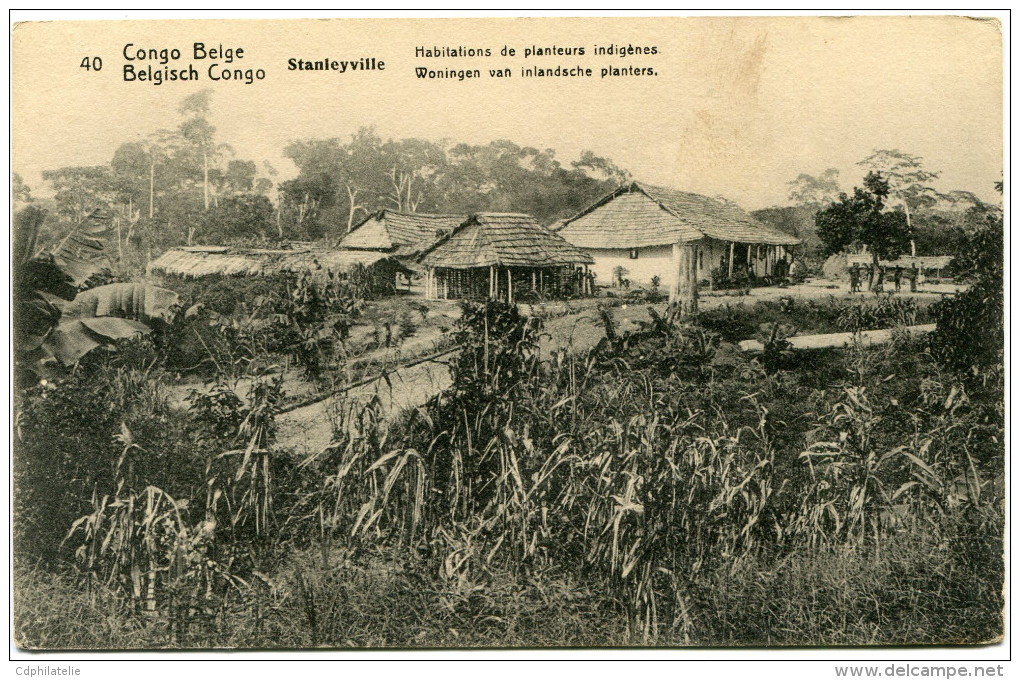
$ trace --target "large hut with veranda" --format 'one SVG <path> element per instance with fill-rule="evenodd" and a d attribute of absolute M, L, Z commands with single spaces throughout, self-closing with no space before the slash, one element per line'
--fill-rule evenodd
<path fill-rule="evenodd" d="M 799 239 L 762 224 L 734 204 L 692 193 L 632 182 L 620 187 L 585 209 L 561 223 L 556 233 L 594 258 L 592 268 L 599 282 L 612 286 L 620 271 L 626 271 L 629 280 L 639 285 L 649 285 L 655 276 L 669 289 L 671 302 L 683 296 L 682 291 L 693 286 L 696 293 L 698 281 L 711 281 L 713 269 L 724 271 L 731 279 L 738 268 L 752 276 L 765 279 L 774 275 L 777 261 L 787 257 L 789 248 L 800 243 Z"/>

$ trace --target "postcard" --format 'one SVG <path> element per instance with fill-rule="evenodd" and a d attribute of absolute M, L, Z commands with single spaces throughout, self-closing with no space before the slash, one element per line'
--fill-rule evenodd
<path fill-rule="evenodd" d="M 729 16 L 34 20 L 12 25 L 11 112 L 13 319 L 13 645 L 22 650 L 394 650 L 671 648 L 818 649 L 996 645 L 1004 636 L 1005 423 L 1003 25 L 995 16 Z"/>

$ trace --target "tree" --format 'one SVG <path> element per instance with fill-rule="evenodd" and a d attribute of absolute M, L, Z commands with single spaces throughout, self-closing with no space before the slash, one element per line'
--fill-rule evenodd
<path fill-rule="evenodd" d="M 788 183 L 790 189 L 788 197 L 790 201 L 798 205 L 820 208 L 833 201 L 840 195 L 840 188 L 838 180 L 839 171 L 833 168 L 828 168 L 818 177 L 803 173 L 799 174 L 796 178 Z"/>
<path fill-rule="evenodd" d="M 225 185 L 230 192 L 234 194 L 243 193 L 249 193 L 253 191 L 257 172 L 257 164 L 253 161 L 246 161 L 234 159 L 229 161 L 223 179 Z"/>
<path fill-rule="evenodd" d="M 879 269 L 879 259 L 894 259 L 900 256 L 909 245 L 909 232 L 903 212 L 886 212 L 886 200 L 889 194 L 889 184 L 879 173 L 869 172 L 864 180 L 865 188 L 855 187 L 852 197 L 842 192 L 837 200 L 816 214 L 817 235 L 821 239 L 825 255 L 836 254 L 850 247 L 865 246 L 870 251 L 873 261 L 873 273 Z"/>
<path fill-rule="evenodd" d="M 589 150 L 584 150 L 578 160 L 571 162 L 571 167 L 598 181 L 614 185 L 621 185 L 631 180 L 631 174 L 618 166 L 608 158 L 598 156 Z M 551 153 L 552 149 L 547 151 Z"/>
<path fill-rule="evenodd" d="M 182 143 L 177 149 L 179 154 L 186 159 L 192 156 L 200 160 L 202 176 L 203 196 L 203 209 L 208 212 L 210 201 L 210 172 L 220 155 L 230 148 L 226 145 L 217 145 L 214 140 L 215 128 L 207 120 L 210 109 L 211 90 L 205 89 L 184 98 L 178 109 L 185 119 L 177 128 L 177 138 Z"/>
<path fill-rule="evenodd" d="M 100 166 L 75 166 L 43 171 L 42 176 L 55 190 L 56 211 L 59 216 L 69 221 L 77 223 L 83 221 L 89 213 L 98 208 L 108 208 L 112 198 L 113 188 L 111 168 L 101 164 Z"/>
<path fill-rule="evenodd" d="M 964 292 L 940 301 L 932 306 L 932 315 L 936 322 L 936 329 L 930 339 L 932 354 L 945 365 L 955 370 L 975 374 L 997 367 L 1000 379 L 1004 358 L 1005 341 L 1004 328 L 1004 237 L 1003 216 L 996 214 L 988 214 L 982 226 L 966 235 L 964 242 L 953 263 L 959 278 L 972 283 Z"/>
<path fill-rule="evenodd" d="M 927 170 L 923 167 L 923 158 L 906 153 L 896 149 L 882 149 L 875 151 L 857 164 L 873 172 L 881 173 L 888 183 L 890 195 L 898 199 L 903 207 L 906 215 L 907 230 L 912 233 L 911 213 L 922 207 L 934 205 L 941 195 L 929 184 L 939 177 L 941 173 Z M 911 239 L 911 255 L 916 255 L 916 245 Z"/>
<path fill-rule="evenodd" d="M 24 181 L 22 177 L 19 173 L 12 173 L 11 192 L 12 202 L 16 204 L 27 204 L 33 201 L 30 188 Z"/>
<path fill-rule="evenodd" d="M 252 192 L 228 197 L 224 199 L 204 216 L 202 231 L 200 235 L 203 240 L 215 243 L 233 239 L 258 239 L 269 238 L 275 231 L 273 223 L 273 205 L 267 197 Z"/>

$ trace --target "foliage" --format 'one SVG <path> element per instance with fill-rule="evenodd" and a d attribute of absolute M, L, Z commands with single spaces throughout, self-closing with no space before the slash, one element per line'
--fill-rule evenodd
<path fill-rule="evenodd" d="M 179 422 L 174 419 L 158 378 L 147 371 L 153 355 L 151 344 L 138 340 L 121 342 L 118 354 L 96 353 L 87 357 L 64 378 L 43 381 L 23 391 L 17 408 L 13 478 L 16 502 L 14 522 L 18 554 L 51 561 L 59 556 L 58 548 L 73 520 L 93 509 L 92 499 L 113 498 L 118 486 L 110 479 L 116 468 L 127 469 L 121 460 L 126 448 L 113 439 L 127 430 L 132 433 L 131 459 L 142 457 L 146 484 L 133 489 L 137 492 L 150 485 L 176 492 L 170 481 L 187 470 L 190 464 Z"/>
<path fill-rule="evenodd" d="M 256 377 L 246 400 L 222 385 L 193 394 L 185 441 L 194 465 L 180 480 L 139 479 L 123 489 L 156 486 L 187 506 L 173 542 L 158 540 L 155 608 L 169 616 L 141 619 L 139 637 L 163 645 L 390 645 L 555 644 L 559 641 L 610 644 L 892 643 L 921 638 L 934 642 L 987 640 L 1001 633 L 1004 425 L 1001 385 L 970 385 L 941 372 L 918 339 L 898 335 L 889 346 L 825 351 L 768 371 L 700 325 L 712 317 L 729 334 L 739 322 L 756 327 L 790 318 L 834 327 L 841 311 L 792 300 L 678 322 L 655 314 L 638 332 L 616 330 L 612 340 L 585 354 L 538 360 L 539 327 L 506 304 L 465 305 L 456 340 L 465 348 L 451 363 L 452 386 L 428 404 L 387 425 L 379 401 L 337 400 L 333 443 L 294 469 L 272 444 L 279 383 Z M 105 428 L 107 461 L 124 454 L 125 436 L 115 418 Z M 34 640 L 69 634 L 51 625 L 26 625 Z M 135 560 L 147 556 L 144 517 L 131 521 L 139 540 Z M 133 442 L 146 451 L 158 444 L 128 425 Z M 27 578 L 33 598 L 47 593 L 37 575 Z M 162 562 L 173 543 L 182 568 Z M 117 588 L 130 601 L 133 581 L 126 578 Z M 780 341 L 787 329 L 765 327 Z M 94 591 L 106 598 L 105 577 Z M 118 488 L 109 471 L 102 483 Z"/>
<path fill-rule="evenodd" d="M 801 240 L 801 244 L 793 248 L 795 254 L 801 257 L 807 257 L 813 260 L 818 259 L 823 244 L 816 233 L 815 214 L 819 210 L 827 204 L 805 204 L 783 207 L 773 207 L 752 211 L 751 215 L 757 220 L 780 231 L 794 236 Z"/>
<path fill-rule="evenodd" d="M 755 336 L 761 326 L 786 325 L 801 334 L 808 332 L 818 334 L 867 330 L 928 323 L 930 306 L 914 300 L 887 295 L 866 301 L 841 301 L 834 298 L 821 301 L 786 298 L 775 301 L 759 301 L 753 304 L 729 304 L 701 311 L 698 317 L 699 324 L 718 334 L 727 342 L 737 342 Z"/>
<path fill-rule="evenodd" d="M 143 257 L 147 249 L 191 243 L 200 234 L 205 241 L 218 242 L 239 234 L 279 234 L 272 217 L 275 211 L 264 195 L 268 189 L 273 172 L 268 166 L 263 174 L 254 162 L 231 157 L 234 151 L 216 141 L 216 129 L 208 121 L 212 108 L 211 90 L 204 90 L 185 97 L 178 108 L 179 122 L 173 129 L 153 131 L 145 140 L 121 144 L 115 151 L 109 163 L 103 165 L 60 168 L 44 172 L 43 177 L 55 191 L 56 215 L 66 223 L 46 225 L 58 241 L 68 233 L 69 226 L 79 222 L 92 211 L 99 209 L 114 215 L 123 234 L 118 234 L 118 258 L 134 267 L 144 266 L 144 261 L 138 262 L 138 245 Z"/>
<path fill-rule="evenodd" d="M 221 243 L 247 237 L 273 237 L 278 235 L 274 217 L 275 210 L 271 202 L 266 196 L 252 193 L 239 193 L 222 199 L 203 216 L 201 229 L 194 236 L 199 240 L 211 243 Z"/>
<path fill-rule="evenodd" d="M 298 238 L 318 238 L 328 232 L 331 238 L 341 238 L 356 222 L 368 214 L 386 208 L 408 211 L 460 214 L 482 211 L 519 211 L 521 206 L 529 206 L 528 212 L 544 223 L 575 213 L 628 178 L 628 174 L 610 161 L 585 150 L 569 169 L 562 166 L 551 149 L 540 150 L 501 140 L 482 145 L 439 143 L 418 139 L 384 140 L 371 128 L 360 128 L 347 142 L 339 139 L 305 140 L 290 143 L 285 152 L 300 170 L 298 177 L 280 184 L 279 190 L 285 232 Z"/>
<path fill-rule="evenodd" d="M 945 365 L 955 370 L 977 372 L 990 370 L 1002 372 L 1005 355 L 1004 312 L 1004 243 L 1003 221 L 1001 217 L 989 217 L 984 227 L 976 231 L 967 238 L 966 247 L 958 254 L 956 264 L 958 271 L 972 283 L 968 290 L 936 303 L 933 312 L 937 327 L 931 338 L 931 352 Z"/>
<path fill-rule="evenodd" d="M 840 192 L 838 177 L 839 173 L 835 168 L 828 168 L 818 177 L 803 173 L 799 174 L 797 178 L 787 183 L 790 188 L 788 199 L 793 203 L 799 206 L 805 206 L 816 210 L 835 200 Z"/>
<path fill-rule="evenodd" d="M 852 197 L 842 193 L 837 201 L 817 213 L 816 217 L 817 233 L 822 242 L 824 255 L 832 255 L 852 246 L 867 246 L 876 262 L 880 259 L 895 259 L 908 248 L 909 234 L 903 213 L 885 211 L 885 201 L 889 191 L 888 182 L 879 175 L 870 172 L 865 178 L 865 188 L 855 187 Z"/>
<path fill-rule="evenodd" d="M 903 201 L 906 209 L 908 226 L 910 226 L 910 213 L 923 207 L 929 207 L 935 203 L 941 195 L 929 184 L 940 176 L 940 172 L 924 169 L 924 158 L 894 149 L 882 149 L 875 151 L 857 164 L 873 172 L 881 174 L 888 182 L 891 195 Z"/>

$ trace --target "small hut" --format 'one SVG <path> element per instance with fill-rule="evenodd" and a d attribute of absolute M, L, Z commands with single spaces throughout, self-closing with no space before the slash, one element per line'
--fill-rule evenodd
<path fill-rule="evenodd" d="M 413 264 L 414 259 L 439 240 L 447 236 L 466 220 L 467 215 L 452 215 L 402 212 L 388 209 L 384 209 L 370 215 L 353 227 L 341 241 L 339 245 L 342 249 L 384 252 L 404 261 L 409 265 Z"/>
<path fill-rule="evenodd" d="M 527 215 L 500 213 L 480 213 L 471 216 L 449 235 L 427 250 L 421 260 L 426 270 L 426 297 L 430 299 L 500 299 L 511 303 L 530 292 L 540 299 L 590 294 L 590 281 L 587 270 L 593 259 Z"/>
<path fill-rule="evenodd" d="M 315 279 L 331 275 L 361 287 L 368 293 L 377 294 L 393 293 L 397 273 L 407 273 L 406 267 L 393 257 L 381 252 L 365 252 L 325 249 L 309 244 L 294 244 L 291 248 L 263 249 L 220 246 L 191 246 L 171 249 L 149 264 L 148 273 L 158 276 L 197 279 L 205 277 L 267 277 L 288 274 L 309 274 Z"/>

